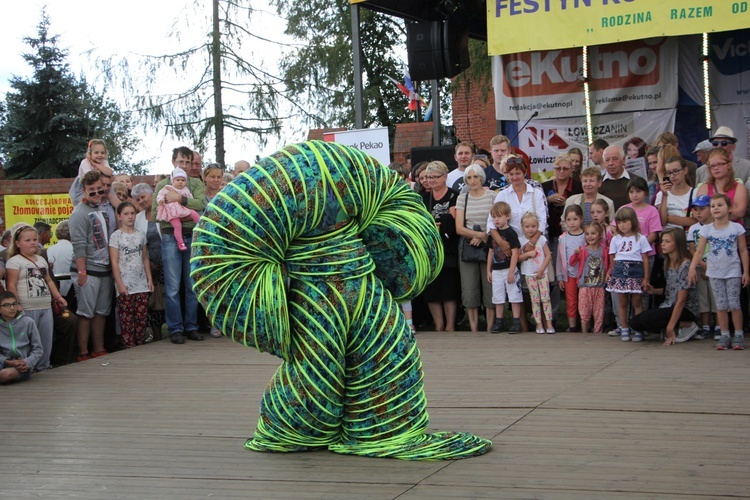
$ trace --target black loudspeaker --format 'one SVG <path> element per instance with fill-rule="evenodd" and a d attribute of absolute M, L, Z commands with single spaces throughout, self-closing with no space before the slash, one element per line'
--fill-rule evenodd
<path fill-rule="evenodd" d="M 415 81 L 422 81 L 454 77 L 469 67 L 468 30 L 459 27 L 448 19 L 443 21 L 417 22 L 407 24 L 407 51 L 410 76 Z"/>
<path fill-rule="evenodd" d="M 433 147 L 419 147 L 411 148 L 411 163 L 412 167 L 423 161 L 442 161 L 451 170 L 456 168 L 457 164 L 454 158 L 454 150 L 455 146 L 435 146 Z"/>

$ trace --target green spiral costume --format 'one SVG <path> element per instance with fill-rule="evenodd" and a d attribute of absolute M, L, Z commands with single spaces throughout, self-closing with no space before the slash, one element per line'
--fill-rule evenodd
<path fill-rule="evenodd" d="M 418 460 L 456 459 L 484 454 L 492 443 L 467 433 L 441 432 L 427 435 L 428 418 L 419 350 L 396 301 L 413 298 L 435 277 L 442 261 L 442 247 L 434 222 L 419 197 L 397 175 L 358 150 L 333 143 L 312 141 L 288 147 L 263 160 L 232 182 L 210 202 L 194 233 L 191 262 L 196 294 L 217 327 L 236 341 L 284 359 L 264 392 L 256 434 L 244 444 L 251 450 L 284 452 L 324 448 L 339 453 Z"/>

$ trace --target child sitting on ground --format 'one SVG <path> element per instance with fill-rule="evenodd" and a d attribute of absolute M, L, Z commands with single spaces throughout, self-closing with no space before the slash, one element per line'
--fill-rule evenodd
<path fill-rule="evenodd" d="M 4 291 L 0 293 L 0 384 L 29 380 L 33 367 L 41 360 L 43 353 L 43 349 L 41 341 L 36 325 L 32 319 L 23 315 L 18 309 L 18 302 L 16 296 L 12 292 Z"/>
<path fill-rule="evenodd" d="M 186 198 L 190 199 L 194 198 L 187 187 L 187 175 L 183 169 L 176 167 L 171 174 L 171 185 L 167 184 L 159 192 L 157 196 L 158 207 L 157 210 L 157 219 L 168 222 L 174 227 L 174 235 L 180 251 L 186 251 L 187 247 L 183 239 L 181 218 L 185 217 L 189 217 L 196 223 L 200 220 L 200 215 L 194 210 L 190 209 L 178 202 L 165 202 L 165 196 L 169 190 L 176 192 Z"/>

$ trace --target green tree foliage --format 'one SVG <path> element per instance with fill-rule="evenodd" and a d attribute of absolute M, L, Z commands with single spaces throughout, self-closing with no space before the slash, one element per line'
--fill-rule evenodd
<path fill-rule="evenodd" d="M 33 51 L 22 56 L 33 69 L 33 76 L 28 79 L 13 77 L 10 81 L 11 91 L 7 94 L 4 106 L 0 107 L 0 151 L 4 155 L 8 179 L 75 177 L 89 138 L 103 138 L 108 145 L 110 164 L 118 171 L 141 173 L 143 164 L 133 164 L 129 159 L 141 143 L 133 134 L 133 127 L 129 114 L 121 112 L 115 102 L 97 92 L 82 78 L 78 79 L 71 72 L 67 62 L 68 52 L 58 46 L 58 35 L 49 35 L 50 21 L 44 10 L 34 38 L 27 36 L 24 40 Z"/>
<path fill-rule="evenodd" d="M 354 127 L 354 88 L 350 6 L 348 0 L 310 0 L 302 2 L 295 0 L 271 0 L 279 14 L 288 18 L 285 33 L 304 43 L 289 52 L 280 62 L 283 77 L 287 87 L 298 103 L 311 111 L 305 118 L 309 125 L 324 127 Z M 391 127 L 397 123 L 414 120 L 414 113 L 405 109 L 408 101 L 395 85 L 385 77 L 389 76 L 402 81 L 405 32 L 403 20 L 360 8 L 360 30 L 365 108 L 364 127 L 375 125 Z"/>
<path fill-rule="evenodd" d="M 254 135 L 260 144 L 265 144 L 269 137 L 279 135 L 284 117 L 279 115 L 279 102 L 285 100 L 283 82 L 251 58 L 255 56 L 250 48 L 260 42 L 272 42 L 247 30 L 253 11 L 248 0 L 211 0 L 211 14 L 189 16 L 190 29 L 205 32 L 203 39 L 193 46 L 171 54 L 144 56 L 132 65 L 127 59 L 104 61 L 110 81 L 123 87 L 126 94 L 135 96 L 135 106 L 146 125 L 163 131 L 203 152 L 213 140 L 215 147 L 215 159 L 220 164 L 225 164 L 225 133 L 229 131 Z M 171 32 L 176 37 L 189 26 L 186 22 L 187 15 L 183 13 Z M 196 2 L 195 7 L 200 10 L 208 6 L 209 2 Z M 172 80 L 171 91 L 164 92 L 165 80 Z"/>

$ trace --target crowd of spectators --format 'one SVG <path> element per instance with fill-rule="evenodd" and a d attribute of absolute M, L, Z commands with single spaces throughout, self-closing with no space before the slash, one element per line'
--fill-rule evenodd
<path fill-rule="evenodd" d="M 668 345 L 713 336 L 719 349 L 744 349 L 743 323 L 748 320 L 748 267 L 745 228 L 750 226 L 747 214 L 750 162 L 735 152 L 736 139 L 730 128 L 723 126 L 693 150 L 701 164 L 693 163 L 680 155 L 678 138 L 669 131 L 660 135 L 653 146 L 634 136 L 619 147 L 597 138 L 589 146 L 588 161 L 577 147 L 555 158 L 554 167 L 540 183 L 532 178 L 526 158 L 513 149 L 508 138 L 501 135 L 490 140 L 488 152 L 466 142 L 455 145 L 455 168 L 451 170 L 440 160 L 415 165 L 408 176 L 434 218 L 444 244 L 445 258 L 438 277 L 413 304 L 414 321 L 420 328 L 451 332 L 465 323 L 471 331 L 506 332 L 532 331 L 527 313 L 533 308 L 537 333 L 555 333 L 563 290 L 566 304 L 564 330 L 605 333 L 625 341 L 642 341 L 649 332 L 660 332 Z M 501 316 L 506 301 L 514 306 L 509 328 Z M 553 322 L 545 326 L 541 312 L 550 305 Z M 484 250 L 488 262 L 480 262 L 471 246 Z M 510 238 L 494 221 L 505 223 L 515 234 Z M 495 275 L 502 270 L 503 287 L 499 296 Z M 523 299 L 516 299 L 515 285 L 521 290 Z M 418 312 L 422 302 L 430 314 Z M 404 170 L 399 163 L 391 168 Z"/>
<path fill-rule="evenodd" d="M 187 217 L 177 225 L 157 216 L 160 198 L 200 214 L 210 200 L 233 178 L 250 167 L 248 162 L 238 161 L 234 171 L 226 172 L 217 164 L 203 166 L 201 154 L 184 147 L 174 149 L 169 175 L 157 175 L 153 184 L 142 183 L 134 185 L 129 175 L 115 173 L 106 161 L 107 149 L 103 141 L 95 139 L 88 143 L 88 150 L 70 190 L 74 206 L 70 219 L 58 223 L 55 232 L 57 242 L 45 249 L 51 238 L 51 227 L 44 222 L 16 224 L 2 235 L 0 265 L 0 384 L 28 379 L 33 372 L 47 370 L 50 366 L 99 357 L 113 351 L 162 339 L 163 329 L 174 344 L 203 340 L 202 330 L 216 337 L 222 335 L 202 313 L 194 294 L 189 273 L 189 248 L 196 217 Z M 186 191 L 182 193 L 171 187 L 182 175 Z M 178 235 L 187 246 L 178 247 Z"/>
<path fill-rule="evenodd" d="M 746 237 L 750 161 L 734 153 L 736 139 L 729 128 L 720 126 L 712 136 L 695 147 L 700 166 L 681 157 L 677 136 L 665 131 L 651 147 L 638 137 L 629 138 L 622 147 L 597 138 L 590 144 L 588 162 L 578 148 L 558 156 L 543 183 L 533 179 L 525 156 L 516 153 L 505 135 L 492 138 L 486 151 L 464 142 L 455 146 L 455 169 L 439 161 L 390 165 L 421 195 L 440 233 L 444 252 L 443 267 L 414 304 L 424 304 L 429 316 L 412 320 L 412 303 L 401 304 L 412 328 L 415 322 L 435 331 L 455 331 L 463 318 L 471 331 L 519 333 L 532 330 L 527 313 L 532 310 L 536 333 L 555 334 L 564 290 L 566 329 L 571 332 L 606 332 L 625 341 L 642 341 L 649 331 L 662 331 L 666 345 L 713 336 L 719 349 L 744 349 L 743 322 L 747 320 L 749 269 Z M 113 350 L 162 339 L 163 328 L 173 344 L 204 340 L 201 330 L 221 336 L 201 311 L 191 285 L 189 251 L 195 222 L 210 201 L 229 181 L 252 166 L 246 161 L 237 162 L 231 174 L 215 163 L 204 167 L 201 155 L 184 146 L 173 150 L 171 171 L 151 184 L 134 184 L 128 174 L 116 174 L 106 161 L 106 144 L 93 139 L 69 193 L 75 206 L 70 218 L 56 226 L 57 243 L 45 249 L 51 238 L 50 225 L 18 223 L 2 235 L 0 309 L 0 383 L 21 380 L 54 364 L 99 357 Z M 16 342 L 14 327 L 29 331 L 25 343 Z M 504 323 L 505 302 L 511 304 L 510 328 Z"/>

